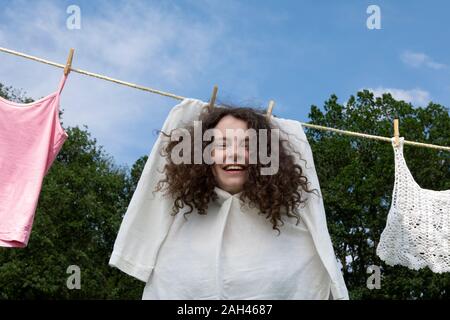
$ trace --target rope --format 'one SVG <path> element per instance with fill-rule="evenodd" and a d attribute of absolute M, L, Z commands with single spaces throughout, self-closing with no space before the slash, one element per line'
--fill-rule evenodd
<path fill-rule="evenodd" d="M 180 100 L 186 99 L 184 97 L 154 89 L 147 87 L 116 79 L 102 75 L 71 67 L 70 71 L 82 74 L 104 80 L 123 85 L 131 87 L 137 89 L 153 93 Z M 14 55 L 26 58 L 35 61 L 39 62 L 53 66 L 64 69 L 66 64 L 61 64 L 50 61 L 40 58 L 22 53 L 8 49 L 0 47 L 0 51 L 2 51 Z"/>
<path fill-rule="evenodd" d="M 145 91 L 180 100 L 186 99 L 184 97 L 170 93 L 139 85 L 124 81 L 87 71 L 70 67 L 70 71 L 108 81 L 126 86 Z M 300 122 L 304 126 L 322 130 L 331 131 L 347 135 L 390 142 L 391 142 L 391 138 L 372 135 L 337 129 L 328 127 Z M 67 65 L 57 63 L 33 56 L 12 50 L 0 47 L 0 51 L 25 58 L 56 67 L 64 69 Z M 414 141 L 409 141 L 405 140 L 404 143 L 410 145 L 435 149 L 450 151 L 450 147 L 416 142 Z"/>
<path fill-rule="evenodd" d="M 391 143 L 391 138 L 360 133 L 348 131 L 322 126 L 306 123 L 301 123 L 303 126 L 310 127 L 321 130 L 331 131 L 347 135 L 365 138 L 384 141 Z M 442 146 L 411 141 L 404 140 L 404 144 L 428 148 L 444 150 L 450 151 L 450 147 Z"/>

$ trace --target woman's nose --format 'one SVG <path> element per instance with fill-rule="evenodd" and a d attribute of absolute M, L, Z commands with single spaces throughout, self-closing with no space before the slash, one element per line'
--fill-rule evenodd
<path fill-rule="evenodd" d="M 240 150 L 243 148 L 240 148 L 238 143 L 236 142 L 238 141 L 234 141 L 228 149 L 227 147 L 227 152 L 226 157 L 227 155 L 227 160 L 231 161 L 234 163 L 236 163 L 238 161 L 240 154 L 243 159 L 244 157 L 244 150 Z"/>

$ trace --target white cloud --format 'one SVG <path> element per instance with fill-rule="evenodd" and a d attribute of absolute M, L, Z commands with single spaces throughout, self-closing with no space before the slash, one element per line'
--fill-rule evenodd
<path fill-rule="evenodd" d="M 254 97 L 261 97 L 259 77 L 263 74 L 254 55 L 264 44 L 234 35 L 234 21 L 242 21 L 242 12 L 254 14 L 261 9 L 234 1 L 189 0 L 185 2 L 171 1 L 111 1 L 101 0 L 78 3 L 81 10 L 81 30 L 67 30 L 66 25 L 68 3 L 49 0 L 15 0 L 0 9 L 0 46 L 61 63 L 65 63 L 70 47 L 75 48 L 73 67 L 188 97 L 203 99 L 208 99 L 214 84 L 219 84 L 219 101 L 229 92 L 229 101 Z M 65 111 L 63 120 L 66 127 L 87 124 L 92 135 L 119 161 L 131 163 L 139 155 L 148 153 L 155 139 L 152 131 L 161 127 L 169 111 L 178 101 L 71 72 L 62 96 L 62 106 Z M 0 52 L 0 82 L 18 88 L 24 88 L 28 97 L 39 98 L 55 91 L 63 70 Z M 274 14 L 273 23 L 278 23 Z"/>
<path fill-rule="evenodd" d="M 423 66 L 434 69 L 439 70 L 437 69 L 442 69 L 447 67 L 445 64 L 439 63 L 435 61 L 427 55 L 425 53 L 406 51 L 404 52 L 403 52 L 401 56 L 401 60 L 406 64 L 413 67 L 419 67 Z"/>
<path fill-rule="evenodd" d="M 218 23 L 211 25 L 205 21 L 192 19 L 187 12 L 178 9 L 175 4 L 161 4 L 157 2 L 122 2 L 111 7 L 106 1 L 100 14 L 92 14 L 81 5 L 81 30 L 67 30 L 66 25 L 66 5 L 52 1 L 16 1 L 5 7 L 0 16 L 0 46 L 59 62 L 65 62 L 70 47 L 75 48 L 73 67 L 82 69 L 181 95 L 194 91 L 199 85 L 195 78 L 207 68 L 212 60 L 219 58 L 217 43 L 224 31 L 224 24 Z M 151 131 L 160 128 L 168 112 L 178 101 L 74 73 L 70 73 L 62 97 L 62 106 L 65 111 L 63 121 L 66 126 L 88 125 L 89 130 L 98 141 L 121 162 L 132 163 L 130 148 L 134 148 L 133 154 L 147 154 L 155 138 Z M 0 53 L 0 82 L 18 88 L 26 88 L 27 95 L 37 99 L 55 91 L 63 70 L 58 69 L 25 59 Z"/>
<path fill-rule="evenodd" d="M 429 92 L 418 88 L 409 90 L 400 89 L 396 88 L 390 88 L 378 87 L 376 88 L 365 88 L 373 93 L 375 97 L 381 97 L 383 93 L 389 93 L 397 100 L 402 100 L 409 103 L 421 105 L 427 105 L 431 100 Z"/>

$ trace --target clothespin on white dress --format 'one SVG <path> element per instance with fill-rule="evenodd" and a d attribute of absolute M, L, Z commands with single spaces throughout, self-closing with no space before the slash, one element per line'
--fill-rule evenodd
<path fill-rule="evenodd" d="M 271 118 L 273 108 L 275 104 L 276 103 L 272 100 L 270 100 L 267 110 L 266 114 L 267 120 L 271 121 L 270 120 L 270 116 Z"/>
<path fill-rule="evenodd" d="M 74 49 L 72 48 L 71 47 L 69 54 L 66 64 L 65 68 L 64 69 L 64 75 L 67 76 L 70 72 L 72 64 L 73 57 L 74 53 Z"/>
<path fill-rule="evenodd" d="M 218 90 L 218 86 L 216 84 L 213 89 L 212 95 L 211 95 L 209 107 L 209 111 L 212 111 L 214 107 L 217 95 Z"/>
<path fill-rule="evenodd" d="M 399 145 L 399 119 L 394 119 L 394 143 L 395 147 L 398 147 Z"/>

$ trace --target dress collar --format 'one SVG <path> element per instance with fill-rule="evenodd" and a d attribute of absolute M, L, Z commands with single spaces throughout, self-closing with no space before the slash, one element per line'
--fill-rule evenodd
<path fill-rule="evenodd" d="M 217 201 L 221 204 L 222 204 L 227 200 L 231 198 L 240 199 L 240 195 L 242 194 L 242 191 L 238 193 L 234 194 L 232 194 L 216 186 L 214 189 L 214 190 L 218 197 Z"/>

